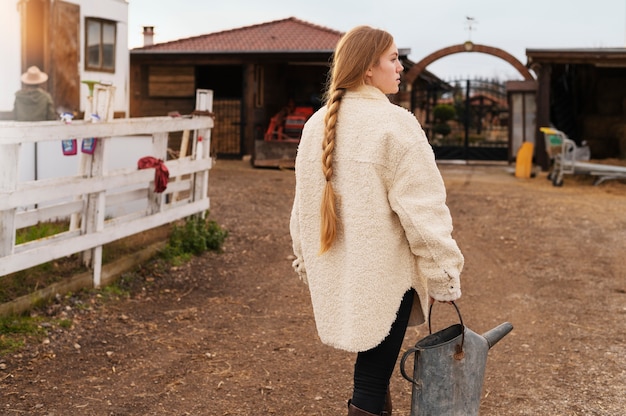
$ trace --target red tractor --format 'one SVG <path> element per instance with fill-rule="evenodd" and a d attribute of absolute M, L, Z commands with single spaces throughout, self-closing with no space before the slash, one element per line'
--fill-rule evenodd
<path fill-rule="evenodd" d="M 299 142 L 305 122 L 310 118 L 313 113 L 313 107 L 297 107 L 287 106 L 270 119 L 270 123 L 264 137 L 265 141 L 292 141 Z"/>

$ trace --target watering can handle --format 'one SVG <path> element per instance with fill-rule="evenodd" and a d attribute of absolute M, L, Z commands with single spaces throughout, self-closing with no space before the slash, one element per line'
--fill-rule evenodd
<path fill-rule="evenodd" d="M 412 347 L 406 351 L 403 355 L 401 359 L 400 366 L 400 370 L 403 377 L 407 380 L 419 387 L 421 386 L 416 380 L 408 375 L 405 369 L 405 364 L 408 357 L 415 353 L 416 355 L 415 359 L 418 360 L 417 354 L 419 354 L 419 348 Z M 458 307 L 454 301 L 448 302 L 453 305 L 457 312 L 462 329 L 462 337 L 461 344 L 457 346 L 458 348 L 457 352 L 459 359 L 462 358 L 464 342 L 464 337 L 465 333 L 463 321 Z M 429 329 L 429 333 L 432 334 L 431 321 L 433 303 L 432 305 L 431 303 L 429 311 L 428 325 Z"/>
<path fill-rule="evenodd" d="M 451 302 L 444 302 L 453 305 L 456 311 L 459 318 L 460 324 L 464 327 L 462 318 L 458 307 L 454 301 L 449 301 Z M 432 310 L 433 308 L 434 303 L 431 303 L 429 309 L 428 325 L 429 327 L 429 334 L 432 334 L 431 323 Z"/>
<path fill-rule="evenodd" d="M 402 376 L 407 380 L 419 387 L 419 385 L 417 381 L 413 378 L 408 375 L 405 369 L 405 363 L 408 357 L 414 353 L 418 355 L 419 351 L 420 350 L 414 347 L 406 351 L 401 358 L 400 369 Z M 417 356 L 414 358 L 417 359 Z"/>
<path fill-rule="evenodd" d="M 465 333 L 463 321 L 458 307 L 454 301 L 449 301 L 451 302 L 446 302 L 451 304 L 455 309 L 459 318 L 460 324 L 462 328 L 461 334 L 462 336 L 459 353 L 462 352 L 464 344 L 464 337 Z M 428 320 L 429 334 L 432 334 L 431 319 L 432 314 L 432 310 L 434 303 L 433 303 L 431 304 L 430 304 Z"/>

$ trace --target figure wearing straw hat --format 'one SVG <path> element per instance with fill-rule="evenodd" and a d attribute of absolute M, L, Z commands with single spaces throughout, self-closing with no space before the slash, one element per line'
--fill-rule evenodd
<path fill-rule="evenodd" d="M 59 117 L 54 109 L 53 99 L 50 94 L 42 88 L 42 84 L 48 80 L 48 75 L 40 70 L 37 66 L 30 66 L 27 70 L 21 77 L 23 87 L 15 93 L 14 112 L 14 119 L 20 121 L 34 121 L 54 120 Z"/>

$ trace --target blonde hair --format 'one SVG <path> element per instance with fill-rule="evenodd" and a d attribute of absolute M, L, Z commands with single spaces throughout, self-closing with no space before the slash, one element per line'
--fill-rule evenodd
<path fill-rule="evenodd" d="M 333 153 L 335 146 L 337 117 L 342 98 L 347 90 L 357 88 L 365 83 L 365 75 L 369 68 L 378 64 L 380 56 L 393 45 L 393 37 L 385 31 L 365 26 L 358 26 L 345 34 L 340 40 L 334 53 L 326 91 L 326 101 L 327 111 L 325 117 L 325 130 L 323 142 L 322 167 L 326 182 L 322 198 L 321 209 L 321 217 L 320 254 L 328 251 L 336 239 L 338 227 L 336 196 L 331 181 L 333 174 Z"/>

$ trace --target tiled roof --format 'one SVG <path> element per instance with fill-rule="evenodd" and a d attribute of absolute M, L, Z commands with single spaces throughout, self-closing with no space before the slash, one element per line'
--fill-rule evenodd
<path fill-rule="evenodd" d="M 153 52 L 160 53 L 265 53 L 288 52 L 332 52 L 343 33 L 291 17 L 285 19 L 187 38 L 133 49 L 132 52 L 147 53 Z"/>

